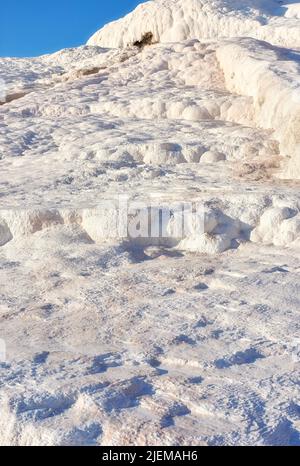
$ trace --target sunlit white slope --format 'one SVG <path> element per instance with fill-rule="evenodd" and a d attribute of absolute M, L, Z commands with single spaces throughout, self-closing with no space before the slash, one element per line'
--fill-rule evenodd
<path fill-rule="evenodd" d="M 284 6 L 277 0 L 166 0 L 155 0 L 140 4 L 132 13 L 119 20 L 108 24 L 93 35 L 87 44 L 114 48 L 126 46 L 142 38 L 145 33 L 150 32 L 154 35 L 152 40 L 162 42 L 172 42 L 195 38 L 209 38 L 247 36 L 264 40 L 274 44 L 290 47 L 300 46 L 300 31 L 299 4 L 295 3 Z"/>
<path fill-rule="evenodd" d="M 286 9 L 285 17 L 290 18 L 296 18 L 300 19 L 300 3 L 291 2 L 291 3 L 284 4 L 284 6 Z"/>

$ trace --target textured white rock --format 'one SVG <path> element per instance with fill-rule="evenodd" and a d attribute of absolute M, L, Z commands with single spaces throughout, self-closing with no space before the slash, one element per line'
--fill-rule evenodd
<path fill-rule="evenodd" d="M 231 244 L 231 240 L 225 235 L 211 235 L 206 233 L 203 234 L 191 236 L 181 241 L 178 246 L 178 249 L 186 251 L 202 253 L 203 254 L 219 254 L 225 251 L 229 248 Z"/>
<path fill-rule="evenodd" d="M 185 146 L 182 149 L 182 153 L 187 163 L 199 163 L 201 157 L 206 150 L 205 146 L 197 145 Z"/>
<path fill-rule="evenodd" d="M 289 246 L 297 240 L 300 240 L 300 214 L 292 218 L 284 220 L 281 224 L 278 232 L 274 231 L 274 238 L 273 243 L 277 246 Z"/>
<path fill-rule="evenodd" d="M 12 235 L 6 222 L 1 219 L 0 220 L 0 246 L 2 246 L 12 239 Z"/>
<path fill-rule="evenodd" d="M 217 162 L 225 160 L 226 158 L 225 154 L 222 153 L 217 151 L 206 151 L 206 152 L 202 154 L 201 159 L 200 158 L 201 163 L 217 163 Z"/>
<path fill-rule="evenodd" d="M 182 163 L 186 161 L 181 152 L 181 147 L 175 144 L 169 143 L 163 143 L 159 144 L 155 143 L 156 144 L 149 144 L 145 149 L 145 155 L 143 158 L 144 162 L 150 164 L 159 164 L 163 165 L 167 164 L 176 165 L 179 163 Z"/>
<path fill-rule="evenodd" d="M 178 42 L 188 39 L 212 39 L 228 37 L 244 36 L 262 39 L 274 44 L 290 47 L 300 46 L 300 40 L 299 31 L 300 27 L 299 14 L 299 5 L 290 6 L 289 12 L 275 0 L 245 0 L 235 1 L 217 0 L 213 1 L 207 0 L 155 0 L 140 4 L 133 12 L 119 20 L 108 24 L 94 34 L 87 43 L 91 45 L 96 45 L 104 47 L 124 47 L 142 39 L 143 35 L 149 32 L 153 33 L 153 41 L 164 42 Z"/>
<path fill-rule="evenodd" d="M 231 91 L 253 98 L 254 109 L 253 120 L 259 126 L 275 130 L 276 137 L 280 142 L 281 153 L 292 158 L 285 172 L 285 176 L 291 178 L 300 178 L 300 90 L 299 57 L 298 53 L 296 63 L 292 59 L 293 55 L 288 50 L 273 48 L 272 46 L 257 42 L 253 43 L 247 39 L 231 42 L 217 50 L 217 56 L 224 74 L 227 88 Z"/>
<path fill-rule="evenodd" d="M 250 239 L 255 242 L 259 242 L 260 241 L 267 244 L 273 244 L 283 246 L 288 246 L 299 236 L 299 217 L 295 217 L 298 213 L 294 210 L 287 207 L 273 207 L 273 208 L 266 210 L 262 216 L 261 216 L 259 224 L 253 231 Z"/>
<path fill-rule="evenodd" d="M 0 106 L 0 445 L 299 445 L 299 345 L 300 222 L 299 171 L 299 58 L 299 17 L 297 4 L 279 5 L 276 1 L 194 0 L 160 0 L 142 5 L 132 15 L 101 30 L 91 41 L 111 47 L 123 47 L 150 31 L 160 43 L 147 47 L 109 48 L 85 46 L 31 59 L 0 58 L 0 76 L 5 80 L 6 104 Z M 227 157 L 222 163 L 216 163 L 220 153 Z M 180 213 L 185 205 L 184 227 Z"/>
<path fill-rule="evenodd" d="M 7 225 L 12 234 L 13 237 L 21 237 L 32 234 L 43 229 L 48 227 L 52 225 L 62 224 L 63 221 L 59 214 L 56 210 L 48 210 L 44 209 L 34 210 L 15 210 L 11 209 L 6 211 L 1 211 L 0 215 Z"/>
<path fill-rule="evenodd" d="M 300 3 L 295 2 L 285 3 L 283 0 L 282 5 L 286 10 L 285 14 L 284 16 L 288 18 L 295 18 L 300 19 Z"/>
<path fill-rule="evenodd" d="M 218 215 L 215 211 L 204 206 L 199 205 L 197 210 L 193 212 L 189 210 L 184 211 L 180 210 L 174 212 L 167 227 L 168 233 L 175 238 L 178 237 L 186 236 L 201 235 L 205 233 L 211 233 L 215 229 L 218 224 Z"/>
<path fill-rule="evenodd" d="M 82 221 L 81 223 L 82 227 L 93 241 L 98 242 L 104 242 L 110 239 L 114 239 L 118 237 L 118 215 L 117 210 L 112 207 L 114 206 L 104 206 L 96 209 L 84 210 L 82 214 Z"/>

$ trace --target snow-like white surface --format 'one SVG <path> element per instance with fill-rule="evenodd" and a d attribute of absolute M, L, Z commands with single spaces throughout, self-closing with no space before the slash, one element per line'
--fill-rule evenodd
<path fill-rule="evenodd" d="M 284 16 L 288 18 L 293 18 L 300 19 L 300 3 L 292 2 L 289 4 L 283 4 L 283 8 L 287 9 Z"/>
<path fill-rule="evenodd" d="M 94 34 L 87 43 L 91 45 L 97 45 L 105 47 L 125 47 L 142 38 L 145 33 L 152 32 L 154 41 L 163 42 L 171 42 L 197 38 L 202 39 L 210 39 L 247 36 L 267 41 L 273 44 L 289 47 L 300 47 L 300 39 L 299 2 L 286 7 L 277 0 L 153 0 L 139 5 L 134 11 L 123 18 L 108 24 Z"/>
<path fill-rule="evenodd" d="M 94 36 L 89 45 L 31 59 L 0 58 L 0 77 L 5 84 L 5 97 L 0 108 L 0 357 L 5 341 L 7 360 L 0 364 L 0 444 L 182 445 L 300 445 L 299 388 L 300 194 L 300 68 L 298 4 L 281 5 L 274 1 L 213 2 L 161 0 L 140 5 L 129 17 L 107 26 Z M 140 49 L 131 44 L 150 31 L 159 43 Z M 117 222 L 123 214 L 119 200 L 130 199 L 125 217 L 128 227 L 120 234 Z M 182 209 L 186 204 L 185 229 L 182 233 Z M 153 232 L 158 228 L 164 233 L 160 239 Z M 151 228 L 151 235 L 137 233 Z"/>
<path fill-rule="evenodd" d="M 179 445 L 217 444 L 244 445 L 299 445 L 299 333 L 299 253 L 247 243 L 238 250 L 214 256 L 191 255 L 174 257 L 161 250 L 156 259 L 137 261 L 134 251 L 117 246 L 94 245 L 81 229 L 57 226 L 37 233 L 24 240 L 9 243 L 0 250 L 1 264 L 1 314 L 0 331 L 6 338 L 11 362 L 1 365 L 1 406 L 0 429 L 2 444 Z"/>

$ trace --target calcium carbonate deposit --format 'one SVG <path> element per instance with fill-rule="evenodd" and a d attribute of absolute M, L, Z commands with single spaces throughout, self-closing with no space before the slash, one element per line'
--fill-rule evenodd
<path fill-rule="evenodd" d="M 0 445 L 300 445 L 300 393 L 299 388 L 300 342 L 300 4 L 292 1 L 264 0 L 156 0 L 140 4 L 132 13 L 95 33 L 86 45 L 35 58 L 0 58 Z"/>

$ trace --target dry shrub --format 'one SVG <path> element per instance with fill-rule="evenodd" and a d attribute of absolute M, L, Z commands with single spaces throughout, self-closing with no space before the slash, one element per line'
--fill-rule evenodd
<path fill-rule="evenodd" d="M 153 40 L 153 33 L 151 32 L 147 32 L 142 36 L 141 40 L 137 41 L 134 42 L 133 45 L 141 49 L 148 45 L 152 45 L 154 43 Z"/>

